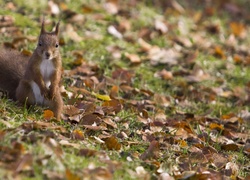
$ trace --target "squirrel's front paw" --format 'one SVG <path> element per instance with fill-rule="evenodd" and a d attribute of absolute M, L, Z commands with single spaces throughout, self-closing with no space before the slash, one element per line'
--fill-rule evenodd
<path fill-rule="evenodd" d="M 48 92 L 44 92 L 42 93 L 41 93 L 44 98 L 47 99 L 49 98 L 49 96 Z"/>

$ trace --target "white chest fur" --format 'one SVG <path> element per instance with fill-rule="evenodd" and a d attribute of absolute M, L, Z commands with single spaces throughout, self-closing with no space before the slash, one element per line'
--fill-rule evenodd
<path fill-rule="evenodd" d="M 46 86 L 49 90 L 50 83 L 51 85 L 50 78 L 52 74 L 53 72 L 54 74 L 55 68 L 55 67 L 52 61 L 53 60 L 49 60 L 45 59 L 44 61 L 43 59 L 40 65 L 40 71 L 45 83 Z"/>
<path fill-rule="evenodd" d="M 51 82 L 50 80 L 51 76 L 54 72 L 55 71 L 55 67 L 52 61 L 50 60 L 42 60 L 41 64 L 40 65 L 40 71 L 44 81 L 47 88 L 48 90 L 51 84 Z M 45 102 L 45 98 L 41 95 L 41 91 L 39 87 L 36 82 L 32 81 L 31 84 L 32 89 L 35 97 L 36 103 L 39 104 L 43 105 Z"/>

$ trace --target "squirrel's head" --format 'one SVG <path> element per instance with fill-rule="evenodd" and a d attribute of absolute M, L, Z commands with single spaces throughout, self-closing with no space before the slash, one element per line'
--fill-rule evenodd
<path fill-rule="evenodd" d="M 58 39 L 60 20 L 56 25 L 55 30 L 51 32 L 47 32 L 45 29 L 44 24 L 44 20 L 43 20 L 40 34 L 36 50 L 41 57 L 45 60 L 51 60 L 56 57 L 59 56 L 59 37 Z"/>

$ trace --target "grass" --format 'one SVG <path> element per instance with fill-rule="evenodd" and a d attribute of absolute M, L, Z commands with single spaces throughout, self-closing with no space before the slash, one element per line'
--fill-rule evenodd
<path fill-rule="evenodd" d="M 194 23 L 193 14 L 204 11 L 204 4 L 200 7 L 192 6 L 187 1 L 181 2 L 184 8 L 191 6 L 184 14 L 179 13 L 171 9 L 172 15 L 165 9 L 152 2 L 137 2 L 136 6 L 130 6 L 125 1 L 122 8 L 124 15 L 112 15 L 106 12 L 103 8 L 104 1 L 75 1 L 59 4 L 61 8 L 64 4 L 68 9 L 84 17 L 84 21 L 79 24 L 70 22 L 71 18 L 62 16 L 54 17 L 47 15 L 47 19 L 55 21 L 62 17 L 61 29 L 62 39 L 67 43 L 61 46 L 61 51 L 64 69 L 69 71 L 75 67 L 73 63 L 76 58 L 73 51 L 81 53 L 87 64 L 96 63 L 99 69 L 93 77 L 101 82 L 106 77 L 111 77 L 114 70 L 121 68 L 135 72 L 130 85 L 133 89 L 130 93 L 120 91 L 118 97 L 124 101 L 123 108 L 119 113 L 99 116 L 103 118 L 110 118 L 118 127 L 113 128 L 101 121 L 101 125 L 108 128 L 104 131 L 92 131 L 75 123 L 68 121 L 57 122 L 44 120 L 42 107 L 32 107 L 28 110 L 5 98 L 0 100 L 0 146 L 8 147 L 10 151 L 15 149 L 15 143 L 21 143 L 18 154 L 21 158 L 26 153 L 32 154 L 33 160 L 29 170 L 24 169 L 16 175 L 22 179 L 43 179 L 51 177 L 58 178 L 74 179 L 73 176 L 96 178 L 98 173 L 104 173 L 99 176 L 108 178 L 110 174 L 115 179 L 157 179 L 162 172 L 168 173 L 173 177 L 175 172 L 182 173 L 189 170 L 197 170 L 199 166 L 222 173 L 222 170 L 215 167 L 210 162 L 203 167 L 198 159 L 190 163 L 188 159 L 191 151 L 200 146 L 207 148 L 212 147 L 220 154 L 226 154 L 227 160 L 236 164 L 239 168 L 238 177 L 247 177 L 249 173 L 249 164 L 248 155 L 242 151 L 225 151 L 221 149 L 223 132 L 209 127 L 210 122 L 221 123 L 227 123 L 220 117 L 233 113 L 237 119 L 242 110 L 250 111 L 247 103 L 250 72 L 248 65 L 234 63 L 233 57 L 234 53 L 243 53 L 239 50 L 231 51 L 225 41 L 231 33 L 228 26 L 231 21 L 231 15 L 224 11 L 215 13 L 211 16 L 204 16 L 200 23 Z M 45 1 L 13 1 L 16 11 L 6 8 L 7 1 L 0 0 L 0 14 L 10 15 L 15 18 L 14 28 L 16 26 L 23 36 L 31 35 L 36 37 L 39 32 L 40 24 L 38 20 L 44 13 L 49 11 Z M 138 41 L 140 32 L 144 28 L 150 34 L 143 37 L 145 41 L 162 49 L 169 49 L 176 48 L 181 55 L 177 65 L 161 64 L 152 67 L 150 60 L 143 61 L 138 65 L 132 66 L 125 53 L 137 54 L 142 58 L 147 57 L 147 52 L 142 51 Z M 118 26 L 126 19 L 132 27 L 123 34 L 128 36 L 131 40 L 118 39 L 107 32 L 108 25 Z M 242 124 L 233 124 L 226 130 L 233 131 L 245 145 L 245 141 L 239 133 L 249 134 L 249 126 L 243 120 Z M 108 150 L 102 141 L 104 136 L 115 136 L 122 147 L 120 151 Z M 210 78 L 196 82 L 188 81 L 186 76 L 195 74 L 195 67 L 208 74 Z M 149 91 L 169 99 L 169 106 L 165 107 L 155 100 L 153 96 L 141 93 L 141 89 Z M 4 167 L 7 162 L 1 162 L 0 169 L 0 179 L 11 179 L 14 169 Z M 162 34 L 155 30 L 154 23 L 155 19 L 164 20 L 169 28 L 167 34 Z M 173 79 L 165 80 L 154 75 L 165 68 L 174 74 Z M 78 42 L 71 39 L 71 34 L 64 34 L 67 29 L 67 25 L 71 25 L 76 33 L 84 39 Z M 117 46 L 122 57 L 114 59 L 107 49 L 108 46 Z M 214 45 L 220 45 L 227 58 L 223 59 L 214 55 Z M 88 149 L 95 150 L 97 154 L 90 157 L 79 155 L 79 149 Z M 206 25 L 217 24 L 221 30 L 217 33 L 212 34 L 206 31 Z M 213 45 L 206 48 L 198 46 L 197 36 L 200 36 Z M 191 40 L 192 47 L 186 47 L 174 42 L 176 38 Z M 47 127 L 23 127 L 32 122 L 52 123 Z M 31 52 L 35 46 L 36 42 L 25 42 L 19 47 L 20 51 L 23 46 Z M 83 133 L 85 140 L 73 139 L 72 133 L 77 129 Z M 249 38 L 237 40 L 237 47 L 249 45 Z M 70 91 L 70 84 L 76 80 L 72 76 L 63 82 L 66 88 Z M 111 83 L 100 89 L 101 94 L 110 92 L 113 84 Z M 10 36 L 4 33 L 1 42 L 11 42 L 15 35 Z M 149 149 L 152 140 L 159 142 L 159 149 L 153 148 L 152 153 Z M 197 56 L 194 60 L 189 62 L 187 56 L 197 51 Z M 87 31 L 100 36 L 96 39 L 86 36 Z M 141 155 L 146 152 L 151 153 L 147 160 L 141 160 Z M 166 117 L 156 121 L 159 112 L 163 112 Z M 103 102 L 95 99 L 94 104 L 101 107 Z M 60 145 L 62 138 L 72 145 Z M 76 98 L 75 102 L 88 99 L 87 95 L 80 99 Z M 122 80 L 116 78 L 115 84 L 119 86 Z M 83 12 L 86 5 L 90 9 L 89 13 Z M 211 143 L 215 130 L 216 134 L 216 141 Z M 205 134 L 209 136 L 204 142 L 201 137 Z M 56 126 L 64 128 L 55 130 L 50 128 Z M 231 130 L 231 126 L 237 126 L 236 130 Z M 193 133 L 187 133 L 188 126 Z M 90 91 L 94 91 L 94 88 L 86 87 Z M 223 91 L 221 96 L 215 91 Z M 64 102 L 70 102 L 66 96 Z M 73 174 L 67 174 L 66 168 Z M 77 144 L 78 148 L 74 148 L 73 144 Z M 143 167 L 145 171 L 137 171 Z M 187 147 L 181 144 L 187 142 Z M 248 34 L 249 28 L 245 23 Z M 91 175 L 95 169 L 97 173 Z M 227 92 L 234 95 L 226 95 Z M 162 128 L 159 132 L 156 128 Z M 154 153 L 158 154 L 155 158 Z"/>

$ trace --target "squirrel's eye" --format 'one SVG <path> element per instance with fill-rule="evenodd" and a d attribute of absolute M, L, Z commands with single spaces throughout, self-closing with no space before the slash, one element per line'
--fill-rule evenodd
<path fill-rule="evenodd" d="M 40 46 L 42 46 L 42 43 L 37 44 Z"/>
<path fill-rule="evenodd" d="M 54 46 L 57 48 L 60 46 L 57 44 Z"/>

